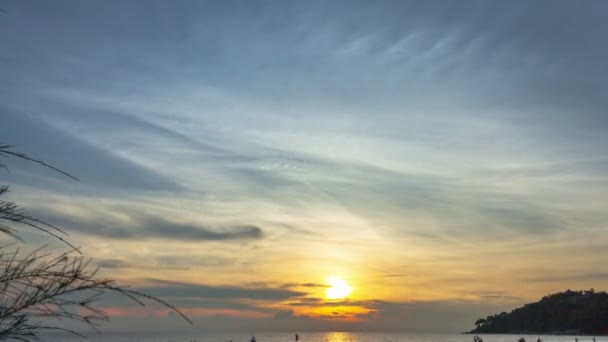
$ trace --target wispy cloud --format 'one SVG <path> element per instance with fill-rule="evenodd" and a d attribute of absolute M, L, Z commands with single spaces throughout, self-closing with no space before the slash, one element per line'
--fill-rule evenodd
<path fill-rule="evenodd" d="M 120 156 L 117 151 L 96 146 L 70 132 L 55 128 L 44 122 L 22 112 L 16 112 L 7 108 L 0 108 L 3 123 L 0 131 L 3 141 L 9 141 L 21 152 L 43 159 L 47 162 L 75 175 L 82 181 L 78 184 L 82 188 L 88 189 L 92 187 L 97 191 L 105 191 L 109 189 L 120 192 L 125 191 L 177 191 L 180 187 L 169 178 L 161 176 L 153 170 L 146 168 Z M 73 180 L 60 178 L 48 171 L 18 160 L 13 160 L 10 167 L 16 170 L 11 176 L 10 181 L 31 184 L 65 190 L 75 188 L 64 185 Z M 42 179 L 31 176 L 31 172 L 35 175 L 45 174 L 46 178 Z"/>
<path fill-rule="evenodd" d="M 110 215 L 100 215 L 88 217 L 69 216 L 58 212 L 46 211 L 39 211 L 40 216 L 47 220 L 65 228 L 69 232 L 73 232 L 115 239 L 136 239 L 157 238 L 190 241 L 213 241 L 259 239 L 263 237 L 262 229 L 256 226 L 246 225 L 214 228 L 193 224 L 174 222 L 158 216 L 147 216 L 136 213 L 123 212 L 125 216 L 122 220 Z"/>
<path fill-rule="evenodd" d="M 161 297 L 188 297 L 211 298 L 233 298 L 263 300 L 283 300 L 302 296 L 306 293 L 297 291 L 280 288 L 272 288 L 262 287 L 254 288 L 235 286 L 213 286 L 209 285 L 170 281 L 155 279 L 148 279 L 152 286 L 145 288 L 146 293 Z"/>

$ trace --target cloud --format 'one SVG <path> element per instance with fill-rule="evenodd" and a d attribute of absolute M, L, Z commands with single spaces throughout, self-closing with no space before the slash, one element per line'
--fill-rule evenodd
<path fill-rule="evenodd" d="M 327 301 L 321 298 L 308 297 L 306 298 L 299 298 L 298 301 L 288 303 L 289 306 L 324 307 L 360 307 L 373 308 L 385 303 L 380 300 L 349 300 Z"/>
<path fill-rule="evenodd" d="M 31 211 L 46 221 L 63 228 L 67 231 L 114 239 L 132 240 L 137 239 L 166 239 L 186 241 L 218 241 L 259 239 L 263 237 L 263 232 L 261 228 L 251 225 L 240 225 L 216 228 L 207 227 L 202 225 L 173 222 L 161 217 L 148 215 L 140 213 L 123 212 L 127 219 L 118 220 L 115 211 L 112 215 L 76 216 L 60 212 L 40 209 Z"/>
<path fill-rule="evenodd" d="M 319 283 L 285 283 L 287 284 L 283 284 L 282 287 L 289 288 L 296 288 L 300 287 L 309 288 L 325 288 L 330 287 L 330 285 Z"/>
<path fill-rule="evenodd" d="M 128 268 L 133 266 L 129 264 L 129 263 L 123 260 L 115 259 L 105 259 L 101 260 L 96 260 L 95 263 L 96 263 L 98 267 L 105 268 L 115 269 L 118 268 Z"/>
<path fill-rule="evenodd" d="M 60 191 L 73 188 L 78 185 L 82 190 L 91 187 L 100 192 L 109 190 L 118 191 L 177 191 L 180 187 L 168 178 L 159 175 L 153 171 L 118 156 L 117 151 L 106 150 L 91 144 L 70 133 L 56 129 L 42 121 L 21 112 L 15 112 L 5 107 L 0 109 L 2 124 L 0 128 L 0 136 L 2 141 L 16 146 L 15 150 L 44 161 L 79 178 L 81 182 L 75 182 L 31 163 L 18 160 L 11 160 L 9 166 L 15 171 L 11 174 L 10 181 L 50 188 Z M 31 175 L 45 175 L 44 180 Z M 66 182 L 70 182 L 70 186 L 65 186 Z"/>
<path fill-rule="evenodd" d="M 397 302 L 373 301 L 373 309 L 367 313 L 344 315 L 337 311 L 324 317 L 304 315 L 288 309 L 273 309 L 235 299 L 194 299 L 190 301 L 186 298 L 176 297 L 171 300 L 184 305 L 186 312 L 198 313 L 191 316 L 195 323 L 194 327 L 184 327 L 184 331 L 191 329 L 203 329 L 207 331 L 309 331 L 342 331 L 401 332 L 405 331 L 422 333 L 435 332 L 459 333 L 474 327 L 475 319 L 514 308 L 513 304 L 507 305 L 478 301 L 444 300 L 422 302 Z M 147 315 L 145 320 L 127 316 L 109 323 L 110 327 L 131 331 L 136 327 L 147 327 L 152 330 L 171 328 L 163 320 L 165 315 Z M 243 312 L 257 312 L 264 315 L 256 317 L 236 317 L 236 312 L 224 311 L 233 309 Z M 124 310 L 125 301 L 113 303 Z M 202 315 L 196 308 L 205 310 L 206 314 Z M 179 285 L 171 291 L 179 291 Z M 122 325 L 122 323 L 129 320 L 130 324 Z M 144 290 L 149 292 L 149 287 Z"/>
<path fill-rule="evenodd" d="M 608 281 L 608 272 L 586 272 L 574 273 L 564 272 L 564 274 L 554 275 L 541 275 L 524 277 L 523 280 L 528 282 L 543 283 L 560 283 L 576 281 L 577 282 L 601 282 Z"/>
<path fill-rule="evenodd" d="M 417 228 L 413 226 L 407 231 L 402 230 L 403 234 L 414 236 L 430 240 L 437 240 L 453 238 L 506 235 L 512 233 L 536 235 L 540 236 L 555 234 L 572 227 L 572 213 L 565 209 L 549 208 L 546 203 L 538 202 L 531 195 L 497 191 L 494 187 L 448 176 L 427 175 L 415 172 L 395 172 L 358 164 L 352 164 L 349 169 L 357 171 L 347 176 L 357 187 L 347 183 L 326 181 L 322 183 L 324 193 L 339 203 L 353 214 L 364 217 L 378 224 L 390 222 L 396 226 L 403 226 L 403 223 L 417 216 L 431 216 L 435 220 L 442 223 L 431 230 L 426 227 Z M 407 216 L 402 216 L 407 211 Z"/>
<path fill-rule="evenodd" d="M 129 268 L 141 270 L 186 270 L 203 267 L 208 268 L 223 268 L 237 263 L 237 258 L 224 257 L 212 254 L 202 255 L 159 255 L 155 254 L 146 257 L 145 262 L 142 259 L 137 262 L 133 259 L 128 261 L 119 259 L 95 259 L 95 262 L 99 268 L 116 269 Z"/>
<path fill-rule="evenodd" d="M 298 315 L 291 311 L 282 311 L 277 313 L 271 325 L 293 329 L 312 329 L 312 331 L 326 330 L 331 331 L 375 331 L 386 332 L 397 331 L 420 332 L 444 332 L 459 333 L 473 326 L 473 322 L 480 317 L 506 310 L 508 306 L 501 304 L 484 303 L 483 301 L 439 300 L 435 301 L 403 302 L 369 301 L 371 312 L 356 315 L 356 321 L 328 321 L 318 318 Z"/>
<path fill-rule="evenodd" d="M 495 301 L 499 301 L 503 302 L 508 301 L 514 301 L 521 302 L 525 300 L 523 297 L 517 296 L 511 294 L 505 291 L 463 291 L 462 294 L 475 297 L 480 300 Z"/>
<path fill-rule="evenodd" d="M 151 295 L 161 297 L 173 297 L 177 298 L 182 297 L 215 298 L 247 299 L 280 301 L 305 295 L 304 292 L 285 289 L 283 288 L 270 288 L 262 287 L 254 288 L 234 286 L 216 286 L 170 281 L 155 279 L 148 279 L 152 286 L 139 289 Z"/>
<path fill-rule="evenodd" d="M 226 267 L 226 266 L 234 264 L 237 262 L 236 258 L 220 256 L 209 253 L 209 254 L 197 256 L 189 255 L 158 255 L 156 254 L 151 257 L 154 262 L 153 268 L 180 269 L 187 269 L 195 267 L 218 268 Z"/>
<path fill-rule="evenodd" d="M 247 303 L 238 300 L 210 300 L 190 297 L 188 298 L 172 298 L 171 303 L 181 309 L 189 309 L 187 308 L 214 310 L 220 309 L 225 310 L 236 310 L 252 312 L 269 313 L 273 313 L 274 309 Z"/>

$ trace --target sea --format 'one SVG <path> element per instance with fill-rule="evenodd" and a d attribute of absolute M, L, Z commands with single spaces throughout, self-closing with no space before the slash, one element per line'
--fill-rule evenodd
<path fill-rule="evenodd" d="M 105 333 L 89 335 L 85 338 L 73 336 L 49 334 L 43 337 L 42 341 L 53 342 L 74 342 L 78 341 L 107 342 L 227 342 L 250 342 L 252 335 L 240 333 Z M 299 332 L 300 342 L 473 342 L 473 335 L 461 334 L 427 334 L 360 332 Z M 539 337 L 544 342 L 575 342 L 577 338 L 579 342 L 592 342 L 594 336 L 541 335 L 486 335 L 482 334 L 483 342 L 517 342 L 520 337 L 524 337 L 527 342 L 536 342 Z M 295 342 L 295 333 L 264 333 L 254 334 L 257 342 Z M 596 342 L 608 342 L 608 336 L 596 336 Z"/>

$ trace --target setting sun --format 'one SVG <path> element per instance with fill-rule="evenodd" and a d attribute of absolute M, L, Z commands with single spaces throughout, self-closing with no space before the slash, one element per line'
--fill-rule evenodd
<path fill-rule="evenodd" d="M 348 284 L 348 283 L 343 280 L 339 278 L 329 278 L 327 282 L 329 286 L 326 291 L 326 297 L 329 299 L 339 299 L 347 297 L 351 293 L 352 289 Z"/>

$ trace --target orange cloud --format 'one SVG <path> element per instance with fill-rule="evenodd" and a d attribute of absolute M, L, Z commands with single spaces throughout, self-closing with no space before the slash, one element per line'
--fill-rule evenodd
<path fill-rule="evenodd" d="M 361 320 L 362 317 L 374 312 L 375 310 L 360 306 L 333 306 L 329 305 L 327 306 L 305 307 L 301 307 L 296 310 L 296 314 L 301 315 L 309 316 L 314 318 L 318 318 L 336 320 L 354 321 Z"/>

